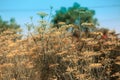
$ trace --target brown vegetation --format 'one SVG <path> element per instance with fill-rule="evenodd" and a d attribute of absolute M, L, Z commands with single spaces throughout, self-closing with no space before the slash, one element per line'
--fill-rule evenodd
<path fill-rule="evenodd" d="M 115 38 L 110 38 L 106 40 L 96 39 L 95 37 L 93 38 L 84 38 L 82 37 L 77 39 L 77 42 L 70 32 L 62 31 L 59 29 L 52 30 L 52 29 L 47 32 L 43 32 L 43 34 L 35 35 L 32 36 L 25 39 L 20 39 L 21 35 L 17 34 L 13 30 L 9 30 L 11 29 L 3 31 L 0 35 L 0 80 L 119 80 L 120 78 L 120 58 L 119 60 L 120 54 L 120 40 Z"/>

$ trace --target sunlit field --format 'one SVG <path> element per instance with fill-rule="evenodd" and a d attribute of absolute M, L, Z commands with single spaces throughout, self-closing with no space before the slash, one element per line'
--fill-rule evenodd
<path fill-rule="evenodd" d="M 12 29 L 7 29 L 0 33 L 0 80 L 119 80 L 120 78 L 120 49 L 120 39 L 116 37 L 118 36 L 112 35 L 107 39 L 97 39 L 96 37 L 98 34 L 98 32 L 93 32 L 89 34 L 93 36 L 87 37 L 84 35 L 81 37 L 77 37 L 71 32 L 66 31 L 66 27 L 62 27 L 58 29 L 56 28 L 42 29 L 42 27 L 39 33 L 40 34 L 29 33 L 29 36 L 25 38 L 20 38 L 23 36 L 20 34 L 16 33 L 16 30 Z M 69 25 L 65 25 L 68 26 L 69 28 Z M 73 33 L 76 34 L 77 36 L 77 33 Z M 86 33 L 81 33 L 84 34 Z"/>
<path fill-rule="evenodd" d="M 103 6 L 97 5 L 100 1 L 93 5 L 92 0 L 89 4 L 94 6 L 92 7 L 83 7 L 78 3 L 82 3 L 82 0 L 73 3 L 71 7 L 66 6 L 61 8 L 56 10 L 51 5 L 49 9 L 45 9 L 48 3 L 41 3 L 45 1 L 40 1 L 39 5 L 44 4 L 44 9 L 41 8 L 42 11 L 37 11 L 40 9 L 36 8 L 34 10 L 34 6 L 38 6 L 36 2 L 34 3 L 24 1 L 18 5 L 19 2 L 12 5 L 16 0 L 8 2 L 0 1 L 0 80 L 120 80 L 120 37 L 119 28 L 116 30 L 120 22 L 117 23 L 119 17 L 115 18 L 119 11 L 116 11 L 120 5 L 116 4 L 112 5 L 112 0 L 110 0 L 110 5 L 106 5 L 109 3 L 104 3 L 107 4 Z M 6 21 L 9 14 L 9 16 L 13 15 L 19 19 L 19 20 L 12 18 Z M 33 14 L 34 11 L 36 15 L 30 16 L 27 20 L 26 18 L 29 14 Z M 102 23 L 112 27 L 101 26 L 101 21 L 103 19 Z M 108 21 L 104 22 L 107 17 L 110 17 Z M 61 2 L 59 3 L 55 3 L 58 7 Z M 109 14 L 107 16 L 105 11 L 108 11 Z M 30 3 L 33 5 L 30 9 Z M 7 7 L 12 7 L 11 9 L 7 9 Z M 114 26 L 115 21 L 113 19 L 117 20 Z M 19 22 L 22 24 L 18 24 L 17 21 Z M 20 16 L 24 14 L 24 17 Z M 98 11 L 100 14 L 97 13 L 96 11 Z M 27 4 L 27 7 L 24 6 Z M 2 4 L 1 6 L 1 2 L 3 2 Z M 99 18 L 97 17 L 99 14 Z M 99 22 L 100 17 L 101 20 Z M 100 11 L 101 11 L 102 9 L 102 13 Z M 9 5 L 11 6 L 6 6 Z"/>

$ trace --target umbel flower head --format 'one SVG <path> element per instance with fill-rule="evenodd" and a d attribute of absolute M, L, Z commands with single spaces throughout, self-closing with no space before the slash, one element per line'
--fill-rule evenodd
<path fill-rule="evenodd" d="M 37 15 L 39 15 L 42 19 L 48 15 L 47 13 L 43 12 L 38 12 Z"/>

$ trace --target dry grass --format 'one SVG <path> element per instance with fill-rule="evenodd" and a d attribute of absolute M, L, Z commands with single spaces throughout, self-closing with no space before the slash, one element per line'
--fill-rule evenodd
<path fill-rule="evenodd" d="M 116 51 L 120 46 L 120 41 L 115 40 L 110 43 L 110 41 L 105 41 L 97 40 L 93 38 L 82 38 L 78 39 L 73 37 L 70 32 L 63 31 L 60 29 L 50 29 L 49 31 L 45 32 L 43 30 L 42 34 L 34 35 L 30 36 L 25 39 L 20 39 L 21 35 L 15 33 L 14 30 L 7 30 L 0 34 L 0 80 L 109 80 L 113 78 L 117 80 L 115 77 L 114 73 L 119 72 L 119 68 L 118 71 L 114 71 L 114 69 L 119 67 L 120 65 L 118 63 L 119 61 L 117 56 L 119 56 L 120 51 Z M 115 63 L 118 67 L 114 67 Z"/>

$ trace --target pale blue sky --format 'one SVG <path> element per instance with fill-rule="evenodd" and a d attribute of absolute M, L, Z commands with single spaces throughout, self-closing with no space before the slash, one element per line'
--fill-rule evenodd
<path fill-rule="evenodd" d="M 38 12 L 43 11 L 49 14 L 50 5 L 51 6 L 53 6 L 53 14 L 55 10 L 60 9 L 60 7 L 65 6 L 63 7 L 68 7 L 72 6 L 74 2 L 80 3 L 79 4 L 83 7 L 89 7 L 87 8 L 92 9 L 96 11 L 96 13 L 95 17 L 98 18 L 100 25 L 101 23 L 100 27 L 106 27 L 110 29 L 114 29 L 118 32 L 120 32 L 120 0 L 58 0 L 60 1 L 56 0 L 0 0 L 0 15 L 2 16 L 3 20 L 8 20 L 12 17 L 14 17 L 16 19 L 17 23 L 21 25 L 23 27 L 26 22 L 29 22 L 29 17 L 32 16 L 33 16 L 33 19 L 36 24 L 38 19 L 39 21 L 39 17 L 35 14 Z"/>

